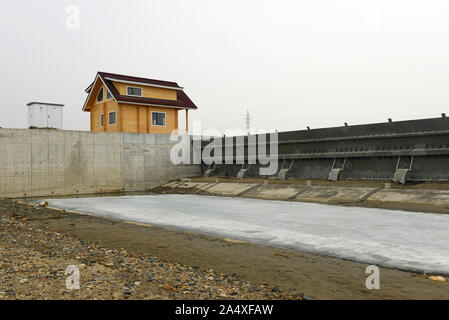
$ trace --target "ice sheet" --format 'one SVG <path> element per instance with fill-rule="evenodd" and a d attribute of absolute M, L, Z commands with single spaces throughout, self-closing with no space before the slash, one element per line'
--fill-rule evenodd
<path fill-rule="evenodd" d="M 367 263 L 417 271 L 449 274 L 449 215 L 411 212 L 368 208 L 336 206 L 309 203 L 188 195 L 149 195 L 137 196 L 55 199 L 47 200 L 50 206 L 79 211 L 107 217 L 176 228 L 289 248 L 339 257 Z"/>

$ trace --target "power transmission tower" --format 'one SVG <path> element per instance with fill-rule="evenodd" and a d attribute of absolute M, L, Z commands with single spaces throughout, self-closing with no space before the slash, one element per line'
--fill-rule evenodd
<path fill-rule="evenodd" d="M 247 109 L 245 117 L 246 125 L 246 129 L 249 136 L 250 133 L 250 125 L 251 117 L 248 109 Z"/>

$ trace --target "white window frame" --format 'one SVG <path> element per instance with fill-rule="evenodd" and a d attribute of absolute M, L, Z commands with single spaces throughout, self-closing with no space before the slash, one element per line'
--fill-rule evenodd
<path fill-rule="evenodd" d="M 104 127 L 104 115 L 102 112 L 100 115 L 100 123 L 101 127 Z"/>
<path fill-rule="evenodd" d="M 126 95 L 129 96 L 142 97 L 143 93 L 143 89 L 139 87 L 131 86 L 126 86 Z M 139 89 L 140 89 L 140 95 L 136 95 L 128 94 L 128 88 Z"/>
<path fill-rule="evenodd" d="M 166 113 L 167 112 L 163 112 L 153 111 L 151 113 L 151 126 L 158 127 L 166 127 L 167 122 Z M 153 114 L 156 113 L 160 113 L 164 114 L 164 125 L 157 125 L 153 124 Z"/>
<path fill-rule="evenodd" d="M 110 111 L 112 112 L 108 112 L 108 125 L 116 125 L 117 123 L 117 111 Z M 115 122 L 111 124 L 109 120 L 110 119 L 110 115 L 111 113 L 115 113 Z"/>

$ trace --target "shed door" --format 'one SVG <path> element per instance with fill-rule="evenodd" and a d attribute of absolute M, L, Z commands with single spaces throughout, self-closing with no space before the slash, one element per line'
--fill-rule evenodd
<path fill-rule="evenodd" d="M 47 107 L 45 106 L 37 106 L 35 109 L 35 118 L 33 122 L 33 126 L 43 128 L 47 127 Z"/>
<path fill-rule="evenodd" d="M 48 120 L 47 124 L 49 128 L 60 128 L 61 124 L 60 125 L 61 119 L 61 117 L 59 107 L 48 107 Z"/>

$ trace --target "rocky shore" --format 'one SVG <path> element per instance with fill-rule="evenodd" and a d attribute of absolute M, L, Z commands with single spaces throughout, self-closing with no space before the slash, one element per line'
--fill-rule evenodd
<path fill-rule="evenodd" d="M 241 279 L 235 274 L 219 273 L 211 269 L 205 270 L 196 266 L 189 266 L 163 260 L 159 257 L 144 255 L 128 251 L 124 248 L 110 248 L 102 246 L 97 242 L 84 240 L 70 234 L 57 232 L 50 227 L 37 226 L 35 222 L 39 222 L 62 219 L 63 213 L 46 208 L 25 205 L 9 200 L 0 200 L 0 299 L 301 299 L 301 295 L 282 292 L 278 287 L 267 284 L 253 283 Z M 80 273 L 80 290 L 66 288 L 66 268 L 70 265 L 78 266 Z"/>

